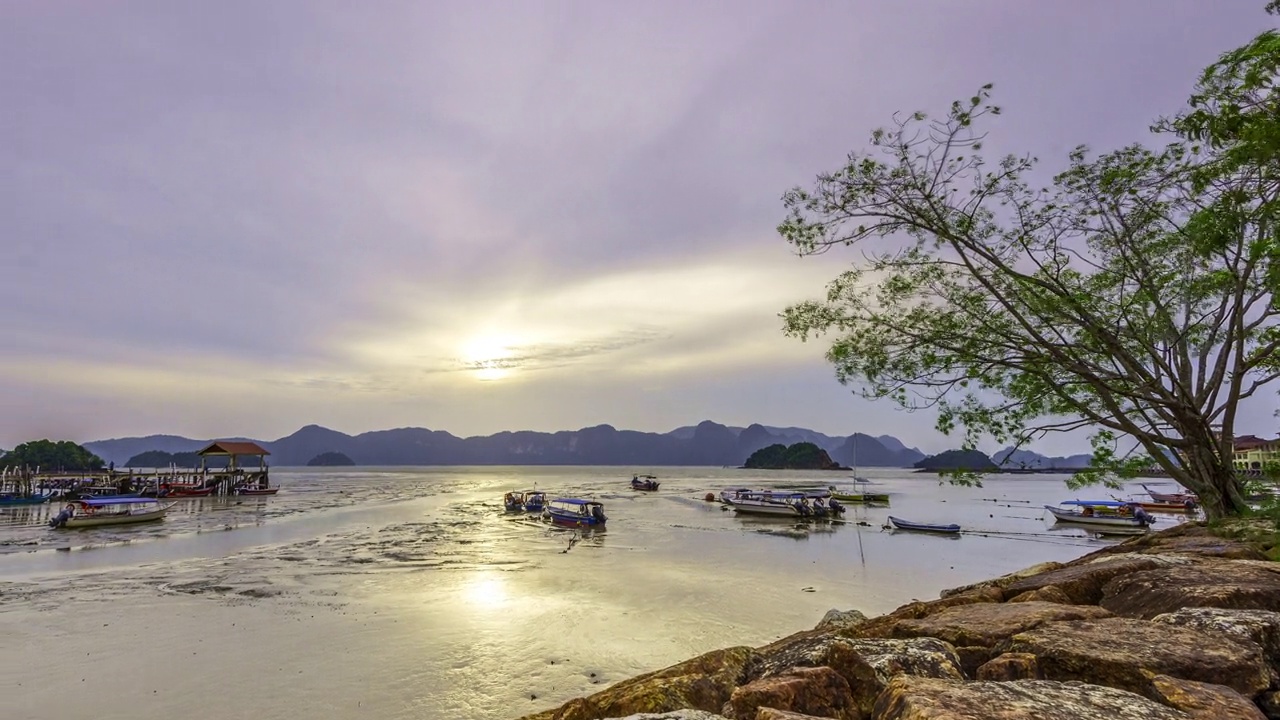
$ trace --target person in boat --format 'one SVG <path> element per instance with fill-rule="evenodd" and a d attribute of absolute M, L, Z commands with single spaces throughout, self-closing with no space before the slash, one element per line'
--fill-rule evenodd
<path fill-rule="evenodd" d="M 1152 516 L 1143 508 L 1141 506 L 1135 505 L 1133 508 L 1133 517 L 1144 525 L 1148 525 L 1152 524 L 1153 520 Z"/>
<path fill-rule="evenodd" d="M 604 521 L 604 517 L 603 508 L 597 505 L 592 507 L 591 511 L 591 515 L 598 521 Z"/>
<path fill-rule="evenodd" d="M 1089 517 L 1095 516 L 1094 509 L 1090 506 L 1085 506 L 1081 512 L 1082 516 Z"/>

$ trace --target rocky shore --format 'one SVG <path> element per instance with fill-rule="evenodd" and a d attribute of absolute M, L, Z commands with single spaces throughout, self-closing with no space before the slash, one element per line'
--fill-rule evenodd
<path fill-rule="evenodd" d="M 1065 564 L 1045 563 L 1001 578 L 942 592 L 939 600 L 911 603 L 871 620 L 856 611 L 833 611 L 813 630 L 800 632 L 760 648 L 734 647 L 714 651 L 673 666 L 617 683 L 603 691 L 521 720 L 594 720 L 625 717 L 635 720 L 802 720 L 808 717 L 875 720 L 1280 720 L 1280 563 L 1269 561 L 1257 545 L 1215 536 L 1203 525 L 1188 524 L 1109 547 Z"/>

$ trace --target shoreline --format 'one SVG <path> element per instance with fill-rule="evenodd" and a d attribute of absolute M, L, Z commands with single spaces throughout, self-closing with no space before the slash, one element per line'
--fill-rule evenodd
<path fill-rule="evenodd" d="M 1204 523 L 1188 523 L 1091 552 L 1071 561 L 1042 563 L 1007 575 L 940 591 L 938 600 L 911 602 L 883 615 L 869 619 L 857 611 L 831 610 L 818 626 L 759 647 L 738 646 L 712 651 L 672 666 L 624 680 L 594 694 L 525 716 L 519 720 L 602 720 L 622 717 L 751 720 L 782 720 L 821 716 L 854 720 L 978 720 L 1036 716 L 1067 720 L 1115 717 L 1167 720 L 1228 717 L 1255 720 L 1280 719 L 1280 568 L 1258 544 L 1213 535 Z"/>

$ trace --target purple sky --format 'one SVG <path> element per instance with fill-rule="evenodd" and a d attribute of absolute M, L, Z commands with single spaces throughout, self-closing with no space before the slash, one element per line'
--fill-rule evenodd
<path fill-rule="evenodd" d="M 817 295 L 853 253 L 799 260 L 776 234 L 783 191 L 837 165 L 896 110 L 937 110 L 990 81 L 1007 112 L 993 128 L 991 152 L 1032 151 L 1053 169 L 1078 142 L 1103 150 L 1141 138 L 1153 117 L 1179 110 L 1199 69 L 1271 24 L 1259 0 L 892 2 L 317 2 L 19 2 L 0 2 L 0 238 L 0 326 L 8 331 L 0 363 L 0 448 L 43 436 L 81 440 L 164 431 L 196 437 L 246 435 L 272 439 L 312 422 L 348 432 L 412 425 L 472 435 L 521 428 L 556 431 L 600 423 L 657 432 L 701 420 L 805 426 L 831 433 L 891 433 L 928 450 L 955 444 L 932 431 L 933 418 L 862 401 L 836 383 L 818 345 L 783 338 L 777 313 L 792 302 Z M 1243 417 L 1241 432 L 1274 434 L 1269 393 Z"/>

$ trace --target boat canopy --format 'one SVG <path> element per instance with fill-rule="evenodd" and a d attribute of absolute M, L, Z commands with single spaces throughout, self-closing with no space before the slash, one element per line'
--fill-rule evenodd
<path fill-rule="evenodd" d="M 79 501 L 84 505 L 93 506 L 100 506 L 124 504 L 156 504 L 157 500 L 153 498 L 129 497 L 97 497 L 95 498 L 87 498 Z"/>
<path fill-rule="evenodd" d="M 574 505 L 599 505 L 602 504 L 596 501 L 573 498 L 558 498 L 552 502 Z"/>

